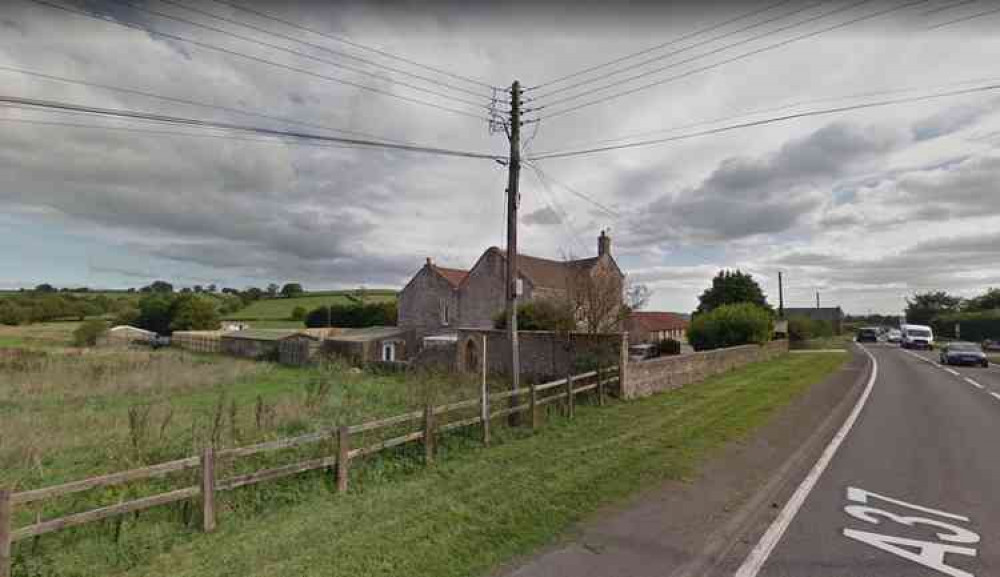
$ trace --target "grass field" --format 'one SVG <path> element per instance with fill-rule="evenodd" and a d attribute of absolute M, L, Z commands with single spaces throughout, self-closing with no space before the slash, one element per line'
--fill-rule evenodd
<path fill-rule="evenodd" d="M 437 464 L 428 468 L 420 464 L 420 447 L 403 448 L 394 454 L 373 458 L 352 470 L 351 490 L 345 497 L 334 494 L 329 475 L 322 472 L 226 494 L 221 504 L 220 529 L 208 536 L 181 522 L 182 513 L 149 511 L 138 519 L 43 537 L 36 545 L 26 541 L 15 547 L 15 575 L 224 576 L 300 575 L 305 577 L 431 575 L 436 577 L 486 575 L 500 564 L 552 541 L 572 524 L 598 508 L 667 479 L 686 479 L 719 445 L 745 436 L 768 420 L 773 413 L 839 367 L 848 355 L 804 354 L 754 364 L 698 384 L 638 401 L 600 408 L 583 403 L 573 421 L 552 415 L 535 435 L 526 430 L 498 429 L 494 447 L 485 450 L 472 438 L 456 434 L 443 439 Z"/>
<path fill-rule="evenodd" d="M 348 304 L 352 302 L 349 297 L 354 295 L 356 291 L 326 291 L 317 293 L 308 293 L 302 297 L 267 299 L 253 302 L 249 306 L 226 317 L 231 320 L 271 320 L 275 321 L 288 320 L 296 307 L 302 306 L 308 311 L 323 305 L 342 304 Z M 365 298 L 366 302 L 394 301 L 396 297 L 396 291 L 370 290 Z"/>
<path fill-rule="evenodd" d="M 54 348 L 71 346 L 73 331 L 81 324 L 76 321 L 58 321 L 15 326 L 0 325 L 0 347 L 35 348 Z"/>

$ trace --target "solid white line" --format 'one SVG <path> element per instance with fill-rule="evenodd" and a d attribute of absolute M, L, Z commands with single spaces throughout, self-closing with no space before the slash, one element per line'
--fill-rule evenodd
<path fill-rule="evenodd" d="M 874 356 L 863 347 L 861 348 L 872 362 L 872 370 L 865 389 L 852 411 L 819 458 L 757 544 L 734 575 L 734 577 L 755 577 L 759 572 L 821 476 L 857 420 L 871 393 L 878 373 L 878 365 Z"/>
<path fill-rule="evenodd" d="M 980 389 L 984 389 L 984 386 L 972 379 L 967 377 L 965 377 L 965 381 L 966 381 L 970 384 Z"/>
<path fill-rule="evenodd" d="M 994 397 L 1000 400 L 1000 394 L 993 392 L 989 393 Z"/>

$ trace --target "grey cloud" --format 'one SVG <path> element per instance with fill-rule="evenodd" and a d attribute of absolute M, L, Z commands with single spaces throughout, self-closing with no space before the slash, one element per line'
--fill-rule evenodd
<path fill-rule="evenodd" d="M 975 105 L 971 104 L 952 107 L 917 122 L 912 129 L 913 138 L 917 141 L 927 140 L 951 134 L 972 125 L 979 119 L 995 110 L 999 101 L 994 100 L 988 103 Z"/>
<path fill-rule="evenodd" d="M 665 195 L 646 206 L 636 218 L 634 233 L 643 243 L 682 238 L 713 241 L 736 239 L 755 235 L 781 233 L 795 226 L 803 217 L 819 208 L 829 193 L 825 191 L 835 179 L 864 164 L 874 161 L 894 148 L 900 142 L 894 133 L 836 123 L 827 126 L 805 137 L 787 143 L 772 155 L 759 158 L 734 157 L 726 159 L 698 186 L 671 196 Z"/>
<path fill-rule="evenodd" d="M 561 223 L 562 219 L 556 211 L 550 207 L 545 207 L 522 216 L 521 222 L 526 225 L 532 226 L 533 225 L 548 226 Z"/>

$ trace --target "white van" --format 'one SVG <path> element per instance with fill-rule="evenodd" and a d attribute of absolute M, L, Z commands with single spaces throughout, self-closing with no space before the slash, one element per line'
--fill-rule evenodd
<path fill-rule="evenodd" d="M 900 326 L 901 336 L 901 346 L 904 348 L 933 349 L 933 335 L 932 330 L 929 326 L 910 324 L 903 324 Z"/>

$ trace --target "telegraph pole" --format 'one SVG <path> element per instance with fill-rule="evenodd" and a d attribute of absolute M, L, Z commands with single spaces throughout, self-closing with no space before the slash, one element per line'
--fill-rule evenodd
<path fill-rule="evenodd" d="M 516 392 L 519 388 L 519 350 L 517 320 L 518 283 L 517 252 L 517 210 L 519 202 L 520 144 L 521 110 L 521 91 L 519 81 L 514 81 L 511 87 L 509 141 L 510 139 L 510 155 L 508 165 L 507 208 L 507 228 L 506 311 L 511 357 L 511 389 Z M 519 414 L 512 413 L 509 420 L 513 426 L 519 423 Z M 512 408 L 518 406 L 519 400 L 516 395 L 511 397 Z"/>
<path fill-rule="evenodd" d="M 783 293 L 783 280 L 782 273 L 780 270 L 778 273 L 779 303 L 779 318 L 784 319 Z"/>

